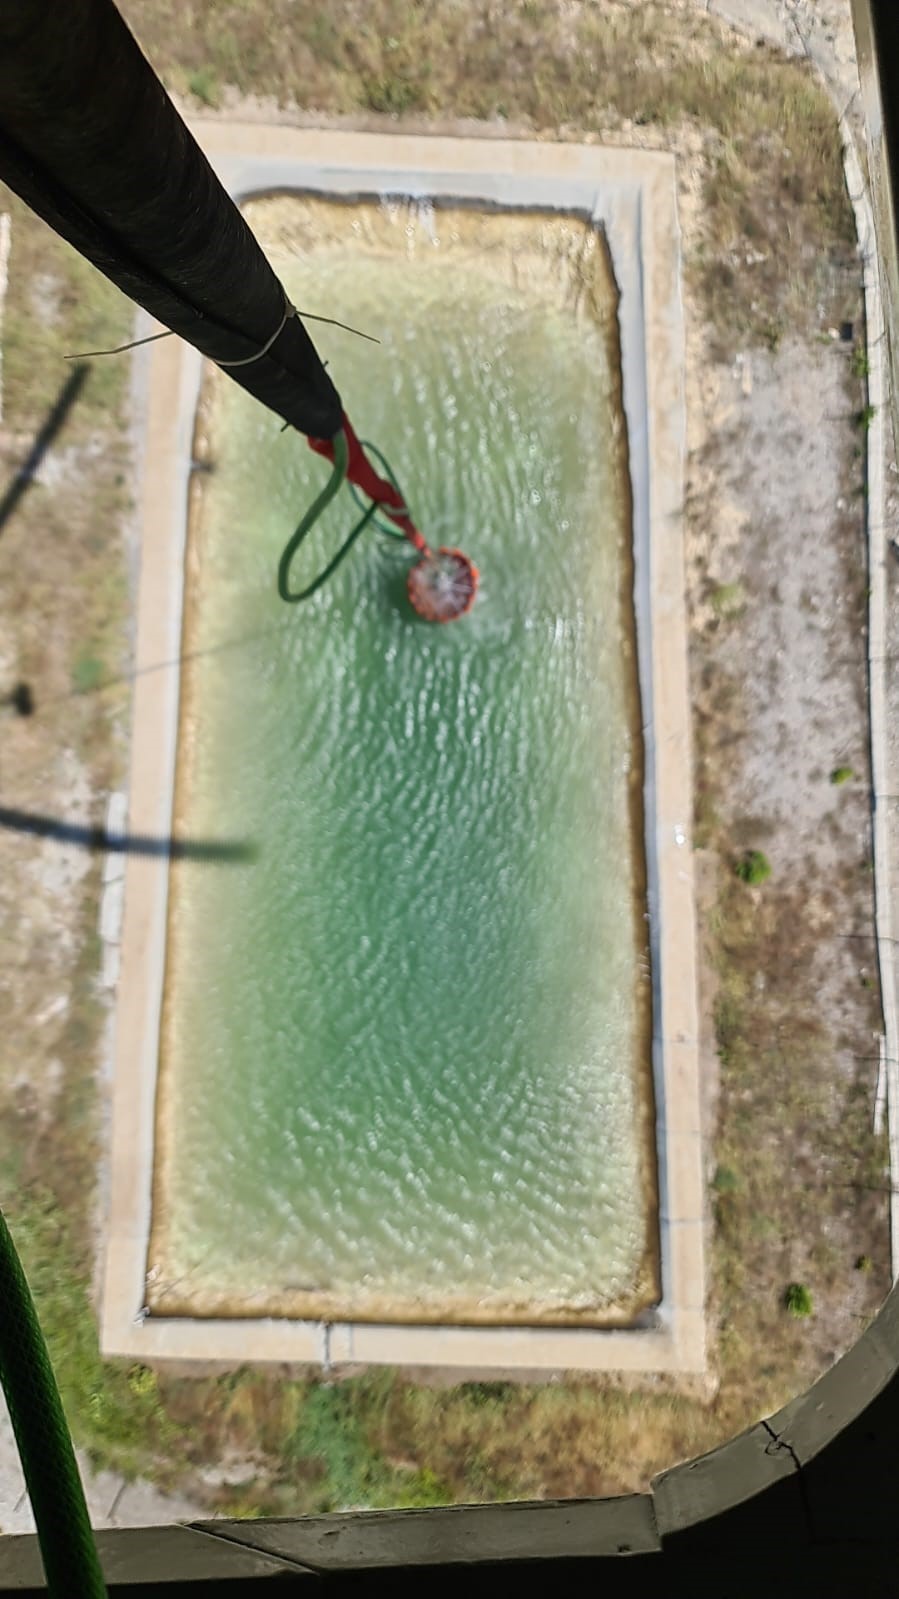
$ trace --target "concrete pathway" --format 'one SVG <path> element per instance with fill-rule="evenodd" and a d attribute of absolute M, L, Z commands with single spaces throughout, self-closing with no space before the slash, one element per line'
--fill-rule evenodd
<path fill-rule="evenodd" d="M 130 1481 L 115 1472 L 93 1472 L 84 1453 L 78 1452 L 78 1460 L 93 1525 L 98 1528 L 153 1526 L 200 1519 L 210 1519 L 209 1507 L 182 1496 L 165 1494 L 145 1480 Z M 35 1525 L 26 1490 L 7 1408 L 0 1395 L 0 1534 L 34 1533 Z"/>
<path fill-rule="evenodd" d="M 761 38 L 791 54 L 807 56 L 827 82 L 841 114 L 858 93 L 859 85 L 850 0 L 692 0 L 693 6 L 730 24 L 749 37 Z"/>

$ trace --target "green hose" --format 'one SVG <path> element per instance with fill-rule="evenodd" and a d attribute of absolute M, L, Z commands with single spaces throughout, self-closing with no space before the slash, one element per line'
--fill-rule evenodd
<path fill-rule="evenodd" d="M 381 450 L 369 440 L 359 440 L 364 449 L 377 460 L 387 478 L 399 495 L 401 495 L 399 483 L 389 463 Z M 374 524 L 378 531 L 398 540 L 405 541 L 407 535 L 387 521 L 375 517 Z M 364 508 L 362 497 L 354 484 L 350 482 L 348 486 L 355 502 L 360 509 Z M 401 510 L 408 515 L 408 509 L 404 506 Z"/>
<path fill-rule="evenodd" d="M 106 1599 L 106 1591 L 69 1430 L 39 1321 L 19 1257 L 5 1221 L 0 1212 L 0 1374 L 35 1519 L 48 1590 L 55 1599 Z"/>
<path fill-rule="evenodd" d="M 108 1599 L 67 1422 L 30 1290 L 10 1232 L 0 1211 L 0 1375 L 35 1520 L 48 1590 L 53 1599 Z M 333 470 L 329 481 L 304 516 L 280 558 L 277 588 L 282 599 L 292 604 L 310 597 L 335 571 L 365 527 L 374 520 L 379 504 L 373 500 L 328 565 L 303 590 L 291 591 L 288 578 L 295 553 L 346 479 L 349 452 L 345 432 L 336 434 Z M 378 457 L 395 487 L 396 479 L 380 452 L 368 446 Z M 385 533 L 404 538 L 395 528 L 376 522 Z"/>
<path fill-rule="evenodd" d="M 345 433 L 341 430 L 335 437 L 335 450 L 332 474 L 325 487 L 309 508 L 283 551 L 278 567 L 278 592 L 281 599 L 289 603 L 295 603 L 307 599 L 325 583 L 349 552 L 356 539 L 373 519 L 377 510 L 377 502 L 372 502 L 361 519 L 353 528 L 331 561 L 310 583 L 300 590 L 292 591 L 289 585 L 289 574 L 294 555 L 330 502 L 340 490 L 346 476 L 348 461 L 348 446 Z"/>

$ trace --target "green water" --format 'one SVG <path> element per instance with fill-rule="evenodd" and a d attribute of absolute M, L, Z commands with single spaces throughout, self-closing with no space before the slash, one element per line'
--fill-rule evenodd
<path fill-rule="evenodd" d="M 279 549 L 327 468 L 234 385 L 219 384 L 212 422 L 216 467 L 206 484 L 187 577 L 195 624 L 182 680 L 193 738 L 181 748 L 181 832 L 198 840 L 248 839 L 256 852 L 249 862 L 174 864 L 165 1015 L 165 1158 L 158 1162 L 156 1198 L 167 1218 L 156 1289 L 175 1282 L 202 1304 L 284 1308 L 284 1296 L 314 1289 L 330 1314 L 454 1316 L 583 1312 L 628 1295 L 647 1249 L 643 916 L 635 901 L 628 799 L 632 674 L 619 604 L 625 524 L 610 435 L 612 386 L 605 343 L 591 322 L 435 256 L 375 264 L 326 249 L 284 277 L 298 304 L 352 305 L 352 320 L 381 334 L 382 348 L 315 330 L 359 431 L 381 443 L 430 542 L 458 542 L 481 566 L 483 588 L 471 617 L 442 629 L 417 621 L 404 600 L 405 553 L 380 535 L 365 535 L 334 581 L 308 605 L 287 610 L 275 596 Z M 354 512 L 342 496 L 294 581 L 332 549 Z"/>

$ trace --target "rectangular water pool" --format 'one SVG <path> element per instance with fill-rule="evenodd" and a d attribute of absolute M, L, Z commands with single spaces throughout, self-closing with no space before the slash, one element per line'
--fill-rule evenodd
<path fill-rule="evenodd" d="M 626 443 L 620 401 L 615 290 L 602 237 L 575 218 L 389 204 L 336 204 L 287 196 L 251 202 L 248 216 L 299 309 L 339 317 L 379 337 L 377 346 L 332 328 L 312 328 L 358 429 L 383 447 L 430 542 L 460 544 L 482 569 L 482 590 L 472 615 L 442 629 L 417 621 L 404 598 L 406 551 L 376 532 L 365 535 L 331 583 L 304 607 L 284 608 L 273 587 L 280 548 L 327 473 L 303 442 L 216 372 L 203 388 L 186 565 L 175 825 L 185 840 L 246 843 L 234 858 L 182 858 L 171 862 L 147 1304 L 158 1315 L 290 1316 L 363 1321 L 625 1324 L 659 1297 L 641 744 Z M 295 580 L 327 558 L 357 513 L 343 495 L 304 549 Z"/>

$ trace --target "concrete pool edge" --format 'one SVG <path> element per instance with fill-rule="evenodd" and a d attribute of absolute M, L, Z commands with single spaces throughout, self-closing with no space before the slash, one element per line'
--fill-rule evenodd
<path fill-rule="evenodd" d="M 518 300 L 518 329 L 536 325 L 542 359 L 519 391 L 506 387 L 515 382 L 514 363 L 506 366 L 502 389 L 517 417 L 522 406 L 537 406 L 547 464 L 558 459 L 573 381 L 587 404 L 598 406 L 590 431 L 570 459 L 572 489 L 584 473 L 600 471 L 603 487 L 587 500 L 568 506 L 565 564 L 574 588 L 549 606 L 543 624 L 550 647 L 539 650 L 544 671 L 558 669 L 559 618 L 555 613 L 586 599 L 583 667 L 591 678 L 593 665 L 621 682 L 619 729 L 612 743 L 605 728 L 605 692 L 594 702 L 589 733 L 574 734 L 564 756 L 553 738 L 552 770 L 559 772 L 565 792 L 576 790 L 579 761 L 582 781 L 610 761 L 622 771 L 614 790 L 595 789 L 589 815 L 584 812 L 581 850 L 602 838 L 602 866 L 586 875 L 576 853 L 566 851 L 582 897 L 581 911 L 593 913 L 609 892 L 608 872 L 620 862 L 628 884 L 608 925 L 613 950 L 592 939 L 578 940 L 563 964 L 581 958 L 577 983 L 566 978 L 566 1001 L 554 1020 L 555 1005 L 534 999 L 533 965 L 513 1002 L 506 990 L 502 1008 L 519 1022 L 516 1066 L 525 1081 L 555 1061 L 564 1081 L 571 1059 L 564 1044 L 568 1003 L 583 1003 L 592 986 L 604 983 L 608 959 L 625 960 L 635 983 L 627 995 L 627 1042 L 620 1034 L 614 1054 L 622 1080 L 605 1113 L 599 1113 L 592 1091 L 581 1083 L 565 1123 L 573 1137 L 582 1114 L 594 1124 L 593 1136 L 584 1136 L 579 1158 L 592 1168 L 592 1182 L 573 1171 L 569 1190 L 567 1159 L 557 1220 L 567 1236 L 567 1247 L 559 1248 L 554 1269 L 534 1278 L 528 1264 L 528 1238 L 517 1230 L 533 1205 L 539 1205 L 547 1170 L 538 1159 L 530 1161 L 531 1183 L 497 1188 L 496 1206 L 504 1221 L 483 1217 L 470 1263 L 480 1282 L 466 1285 L 464 1257 L 448 1272 L 441 1252 L 449 1241 L 442 1222 L 410 1271 L 407 1251 L 420 1236 L 416 1206 L 405 1209 L 402 1182 L 371 1209 L 359 1205 L 358 1193 L 383 1180 L 406 1145 L 402 1114 L 382 1146 L 383 1162 L 373 1155 L 368 1170 L 364 1153 L 353 1169 L 340 1171 L 339 1152 L 346 1136 L 346 1095 L 317 1106 L 315 1118 L 337 1141 L 337 1164 L 317 1168 L 315 1146 L 298 1168 L 295 1138 L 302 1138 L 310 1101 L 292 1085 L 305 1081 L 315 1099 L 315 1082 L 327 1082 L 342 1071 L 367 1075 L 367 1092 L 359 1095 L 358 1137 L 376 1142 L 382 1117 L 393 1118 L 404 1101 L 414 1061 L 397 1075 L 393 1049 L 366 1037 L 368 1007 L 355 980 L 344 1004 L 357 1012 L 347 1053 L 335 1048 L 342 1021 L 335 1016 L 329 1051 L 315 1045 L 315 1026 L 308 1041 L 317 1064 L 310 1077 L 305 1027 L 292 1007 L 300 1029 L 280 1066 L 284 1087 L 265 1112 L 267 1084 L 278 1078 L 279 1041 L 285 1030 L 267 1027 L 248 1050 L 243 1028 L 263 981 L 273 999 L 272 967 L 257 960 L 267 928 L 278 924 L 278 896 L 305 877 L 304 892 L 314 898 L 321 883 L 315 855 L 294 838 L 290 872 L 266 864 L 281 861 L 296 819 L 310 803 L 319 820 L 304 838 L 326 853 L 345 793 L 380 787 L 383 736 L 401 703 L 405 684 L 426 671 L 434 652 L 476 672 L 475 699 L 486 688 L 484 703 L 500 710 L 508 669 L 494 676 L 491 691 L 480 676 L 508 652 L 523 665 L 540 626 L 544 595 L 533 594 L 523 615 L 520 596 L 511 614 L 519 618 L 506 636 L 492 633 L 486 660 L 482 654 L 482 630 L 503 602 L 517 591 L 526 567 L 549 561 L 556 539 L 548 537 L 545 516 L 534 517 L 527 557 L 506 541 L 502 563 L 486 549 L 484 606 L 458 631 L 399 629 L 394 643 L 408 651 L 401 682 L 391 665 L 394 645 L 385 650 L 387 631 L 395 632 L 397 600 L 377 610 L 371 637 L 375 679 L 368 678 L 358 704 L 366 706 L 361 725 L 353 720 L 353 699 L 345 707 L 348 719 L 332 725 L 316 756 L 315 737 L 304 743 L 302 766 L 296 771 L 296 752 L 279 780 L 274 749 L 282 745 L 283 722 L 303 703 L 328 698 L 350 655 L 358 670 L 368 623 L 365 620 L 376 591 L 383 593 L 383 573 L 368 562 L 368 577 L 355 590 L 359 627 L 339 645 L 335 631 L 315 609 L 287 612 L 272 594 L 271 569 L 293 505 L 306 502 L 318 476 L 306 450 L 284 441 L 276 420 L 246 400 L 225 374 L 205 364 L 195 433 L 194 455 L 217 466 L 195 474 L 186 534 L 180 705 L 173 830 L 179 838 L 213 837 L 224 831 L 253 837 L 259 865 L 246 874 L 255 907 L 231 899 L 232 872 L 171 864 L 165 981 L 158 1066 L 148 1301 L 150 1315 L 212 1319 L 274 1317 L 293 1321 L 603 1328 L 645 1326 L 647 1315 L 661 1302 L 654 1091 L 651 1078 L 652 1007 L 645 865 L 643 720 L 637 680 L 631 494 L 620 382 L 617 290 L 605 235 L 586 218 L 546 210 L 498 211 L 436 199 L 431 204 L 303 195 L 291 191 L 248 200 L 242 210 L 265 249 L 285 274 L 285 286 L 300 306 L 318 304 L 323 285 L 335 273 L 330 298 L 347 306 L 360 279 L 367 326 L 377 326 L 383 296 L 375 287 L 386 273 L 398 304 L 407 296 L 399 332 L 410 331 L 415 316 L 415 344 L 391 346 L 390 365 L 411 374 L 422 365 L 419 337 L 428 338 L 428 327 L 419 327 L 415 298 L 429 282 L 428 323 L 467 274 L 470 329 L 458 325 L 459 305 L 445 322 L 450 345 L 458 337 L 472 360 L 469 339 L 481 325 L 477 367 L 491 358 L 491 345 L 502 361 L 503 341 L 497 329 L 526 284 L 526 298 Z M 260 485 L 287 469 L 292 477 L 289 501 L 266 532 L 266 555 L 243 595 L 232 579 L 220 592 L 217 573 L 243 559 L 233 543 L 236 530 L 254 526 Z M 363 827 L 372 872 L 383 851 L 393 861 L 369 934 L 379 942 L 394 928 L 392 960 L 398 970 L 405 962 L 408 932 L 388 907 L 401 883 L 406 847 L 391 855 L 396 843 L 396 821 L 386 822 L 387 838 L 377 836 L 390 805 L 379 804 Z M 270 628 L 281 637 L 300 676 L 281 704 L 270 737 L 259 744 L 259 729 L 279 696 L 261 656 L 248 674 L 244 649 L 217 651 L 218 640 Z M 218 958 L 212 958 L 221 931 L 230 923 L 254 927 L 251 957 L 256 969 L 239 1000 L 235 993 L 210 1016 L 202 988 L 222 982 Z M 611 1268 L 611 1255 L 600 1247 L 587 1262 L 581 1254 L 581 1230 L 574 1220 L 577 1194 L 604 1213 L 610 1205 L 632 1215 L 629 1257 L 620 1272 Z M 490 830 L 493 861 L 503 858 L 509 830 L 494 821 L 509 802 L 538 807 L 550 839 L 552 808 L 547 810 L 542 787 L 516 783 L 512 770 L 490 785 L 492 801 L 480 822 Z M 373 352 L 344 339 L 322 340 L 322 352 L 338 363 L 345 393 L 354 405 L 378 403 L 369 391 Z M 335 1279 L 325 1288 L 304 1285 L 315 1281 L 305 1250 L 321 1251 L 342 1214 L 342 1246 L 356 1256 L 355 1266 L 341 1271 L 333 1255 Z M 422 408 L 419 392 L 388 398 L 376 424 L 369 418 L 365 430 L 376 437 L 407 412 L 403 427 L 414 426 L 410 412 L 427 428 L 437 397 Z M 541 727 L 519 721 L 512 740 L 494 742 L 486 726 L 476 736 L 489 761 L 519 760 L 523 749 L 537 750 Z M 539 923 L 541 944 L 549 959 L 577 911 L 549 889 Z M 496 925 L 490 914 L 470 931 L 455 927 L 432 900 L 432 934 L 445 948 L 465 949 L 470 937 L 496 937 Z M 514 983 L 522 923 L 505 947 L 504 964 L 485 987 L 480 1029 L 496 1022 L 498 986 Z M 255 748 L 273 749 L 263 767 L 252 758 L 235 764 L 227 752 L 247 711 L 239 709 L 245 691 L 255 696 L 250 720 Z M 613 1179 L 600 1153 L 612 1122 L 626 1141 L 633 1166 Z M 243 475 L 244 499 L 232 500 L 232 471 L 240 472 L 233 450 L 249 429 L 261 452 Z M 507 1160 L 524 1133 L 525 1160 L 529 1135 L 521 1125 L 494 1121 L 493 1156 Z M 419 1160 L 409 1161 L 408 1181 L 414 1169 L 434 1176 L 430 1140 L 421 1141 L 418 1107 L 406 1107 Z M 452 1105 L 453 1150 L 459 1129 L 466 1123 L 486 1060 L 468 1076 L 462 1103 Z M 532 1109 L 528 1117 L 550 1170 L 562 1144 L 545 1138 L 555 1108 L 546 1105 L 546 1118 Z M 529 1066 L 519 1009 L 534 1003 L 533 1026 L 544 1025 L 544 1044 Z M 226 1129 L 218 1119 L 237 1078 L 261 1072 L 252 1089 L 243 1090 Z M 353 857 L 352 842 L 330 855 L 330 872 L 336 874 L 326 899 L 340 903 L 339 884 L 345 851 Z M 487 1270 L 484 1280 L 481 1242 L 491 1259 L 499 1238 L 505 1238 L 506 1274 Z M 444 1055 L 435 1016 L 424 1095 Z M 433 774 L 446 805 L 462 773 L 444 766 Z M 504 1101 L 502 1075 L 479 1109 L 478 1122 Z M 269 1160 L 286 1128 L 291 1129 L 282 1170 Z M 393 1239 L 386 1259 L 377 1255 L 377 1235 L 385 1226 Z M 558 710 L 578 694 L 578 672 L 556 702 Z M 230 1204 L 233 1178 L 244 1197 L 238 1223 Z M 268 1136 L 257 1146 L 258 1164 L 245 1166 L 268 1115 Z M 505 503 L 523 534 L 525 513 L 511 498 Z M 546 1073 L 550 1100 L 563 1089 L 555 1071 Z M 502 1060 L 500 1039 L 490 1045 L 490 1074 Z M 239 821 L 231 809 L 244 783 L 249 785 Z M 293 1213 L 291 1244 L 275 1216 Z M 202 1220 L 186 1221 L 201 1192 L 204 1195 Z M 356 753 L 378 726 L 363 768 Z M 605 561 L 605 577 L 598 584 L 591 576 L 592 562 Z M 244 1121 L 245 1091 L 260 1113 Z M 204 771 L 210 780 L 204 804 L 196 802 Z M 542 319 L 557 308 L 551 336 Z M 512 1230 L 525 1251 L 508 1250 Z M 466 978 L 478 981 L 470 959 L 465 959 Z M 237 438 L 232 431 L 234 414 L 244 417 Z M 217 1058 L 221 1069 L 206 1077 L 209 1060 Z M 556 910 L 565 924 L 547 932 Z M 610 825 L 616 832 L 615 850 L 607 850 Z M 434 1126 L 438 1151 L 447 1129 Z M 393 736 L 406 735 L 408 711 Z M 532 821 L 520 840 L 535 842 Z M 230 969 L 238 987 L 245 965 Z M 266 770 L 262 797 L 255 773 Z M 383 1077 L 393 1071 L 390 1090 L 383 1093 Z M 527 472 L 526 460 L 516 462 L 517 477 Z M 280 980 L 294 987 L 297 969 Z M 278 942 L 271 958 L 277 961 L 286 944 Z M 456 837 L 456 848 L 464 852 L 468 837 Z M 393 684 L 385 698 L 377 698 L 386 681 Z M 322 663 L 336 649 L 323 680 Z M 421 902 L 421 881 L 413 889 L 416 904 Z M 234 605 L 226 623 L 221 606 Z M 469 398 L 476 405 L 481 378 Z M 302 947 L 301 928 L 290 929 Z M 272 832 L 271 811 L 281 814 Z M 422 994 L 413 1002 L 419 1019 Z M 393 1035 L 402 1059 L 403 1040 Z M 398 1279 L 390 1274 L 405 1259 Z M 468 743 L 465 735 L 456 747 L 459 753 Z M 451 1030 L 451 1005 L 444 1019 Z M 353 921 L 359 916 L 353 894 Z"/>
<path fill-rule="evenodd" d="M 689 839 L 692 811 L 682 536 L 684 442 L 683 339 L 674 161 L 669 155 L 568 145 L 311 132 L 281 127 L 205 124 L 200 132 L 208 154 L 229 190 L 242 200 L 258 192 L 295 189 L 334 195 L 384 193 L 474 201 L 486 206 L 550 209 L 590 216 L 606 230 L 619 287 L 624 400 L 629 435 L 646 765 L 647 852 L 653 936 L 655 1025 L 653 1049 L 659 1167 L 662 1297 L 656 1327 L 630 1330 L 539 1327 L 455 1327 L 143 1317 L 153 1157 L 152 1132 L 166 926 L 167 860 L 128 858 L 117 1028 L 110 1211 L 101 1341 L 107 1354 L 208 1361 L 267 1360 L 333 1365 L 379 1363 L 533 1370 L 577 1369 L 699 1372 L 705 1369 L 704 1278 L 704 1189 L 699 1108 L 693 872 Z M 180 636 L 182 575 L 194 409 L 201 375 L 201 359 L 185 346 L 164 341 L 143 355 L 149 406 L 141 506 L 142 532 L 130 819 L 131 828 L 164 837 L 171 829 L 179 673 L 148 666 L 176 662 Z"/>

